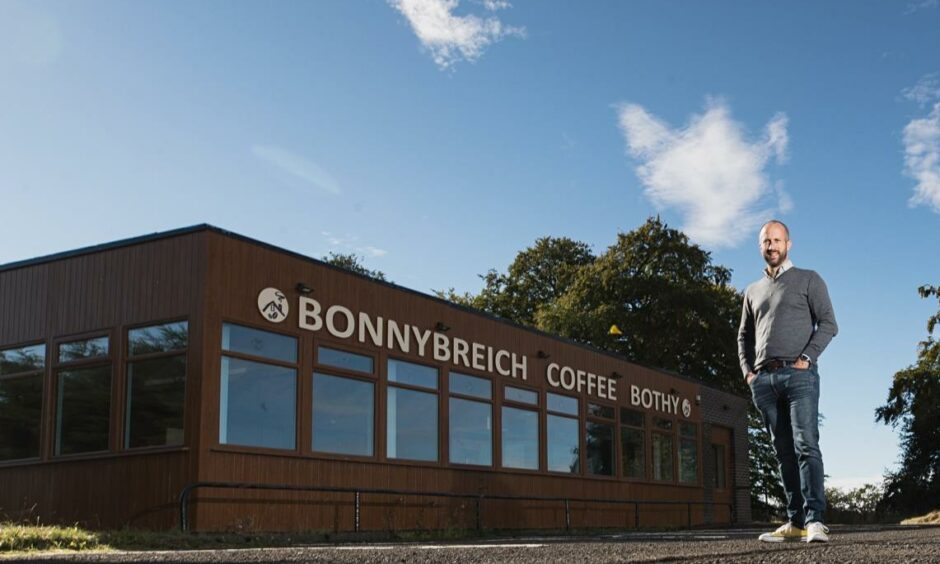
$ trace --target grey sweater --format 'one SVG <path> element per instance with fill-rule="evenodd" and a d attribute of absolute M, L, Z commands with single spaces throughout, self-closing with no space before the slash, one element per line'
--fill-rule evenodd
<path fill-rule="evenodd" d="M 792 267 L 774 279 L 767 275 L 747 287 L 744 297 L 738 336 L 738 349 L 742 373 L 755 372 L 772 359 L 795 360 L 805 353 L 815 363 L 822 352 L 836 334 L 838 329 L 827 288 L 823 280 L 815 271 Z"/>

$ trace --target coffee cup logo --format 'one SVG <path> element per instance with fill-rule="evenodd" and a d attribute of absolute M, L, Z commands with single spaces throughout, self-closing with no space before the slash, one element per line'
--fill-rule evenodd
<path fill-rule="evenodd" d="M 275 323 L 279 323 L 286 319 L 289 313 L 289 306 L 287 298 L 285 294 L 276 288 L 266 288 L 260 292 L 258 299 L 258 307 L 260 312 L 267 320 Z"/>
<path fill-rule="evenodd" d="M 688 399 L 684 399 L 682 403 L 682 411 L 683 415 L 687 418 L 690 417 L 691 411 L 691 405 Z"/>

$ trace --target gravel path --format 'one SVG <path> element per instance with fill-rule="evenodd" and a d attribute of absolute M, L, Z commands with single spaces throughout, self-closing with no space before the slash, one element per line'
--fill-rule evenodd
<path fill-rule="evenodd" d="M 198 551 L 120 552 L 89 554 L 46 554 L 12 559 L 0 557 L 0 562 L 218 562 L 328 562 L 351 563 L 510 562 L 514 563 L 647 562 L 742 563 L 814 563 L 819 562 L 886 563 L 940 563 L 940 526 L 892 526 L 846 527 L 833 526 L 830 544 L 785 543 L 773 545 L 757 542 L 758 529 L 717 530 L 667 533 L 630 533 L 585 537 L 540 537 L 508 538 L 442 543 L 355 543 L 314 545 L 285 548 Z"/>

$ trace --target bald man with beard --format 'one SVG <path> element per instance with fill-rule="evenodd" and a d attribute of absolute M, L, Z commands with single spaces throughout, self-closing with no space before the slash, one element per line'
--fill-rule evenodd
<path fill-rule="evenodd" d="M 818 418 L 819 382 L 818 358 L 837 332 L 837 325 L 826 285 L 815 271 L 795 267 L 788 257 L 792 244 L 788 227 L 778 220 L 771 220 L 761 228 L 758 245 L 766 265 L 761 279 L 749 285 L 745 292 L 738 336 L 738 349 L 742 371 L 752 393 L 753 400 L 773 441 L 786 494 L 788 522 L 774 531 L 760 535 L 759 540 L 766 542 L 802 541 L 807 542 L 829 542 L 828 529 L 823 522 L 826 506 L 823 462 L 819 444 Z"/>

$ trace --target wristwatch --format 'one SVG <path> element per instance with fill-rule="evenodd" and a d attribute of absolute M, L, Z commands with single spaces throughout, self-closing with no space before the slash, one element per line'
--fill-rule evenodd
<path fill-rule="evenodd" d="M 812 366 L 813 362 L 811 358 L 807 355 L 805 354 L 801 354 L 799 358 L 807 362 L 809 366 Z"/>

